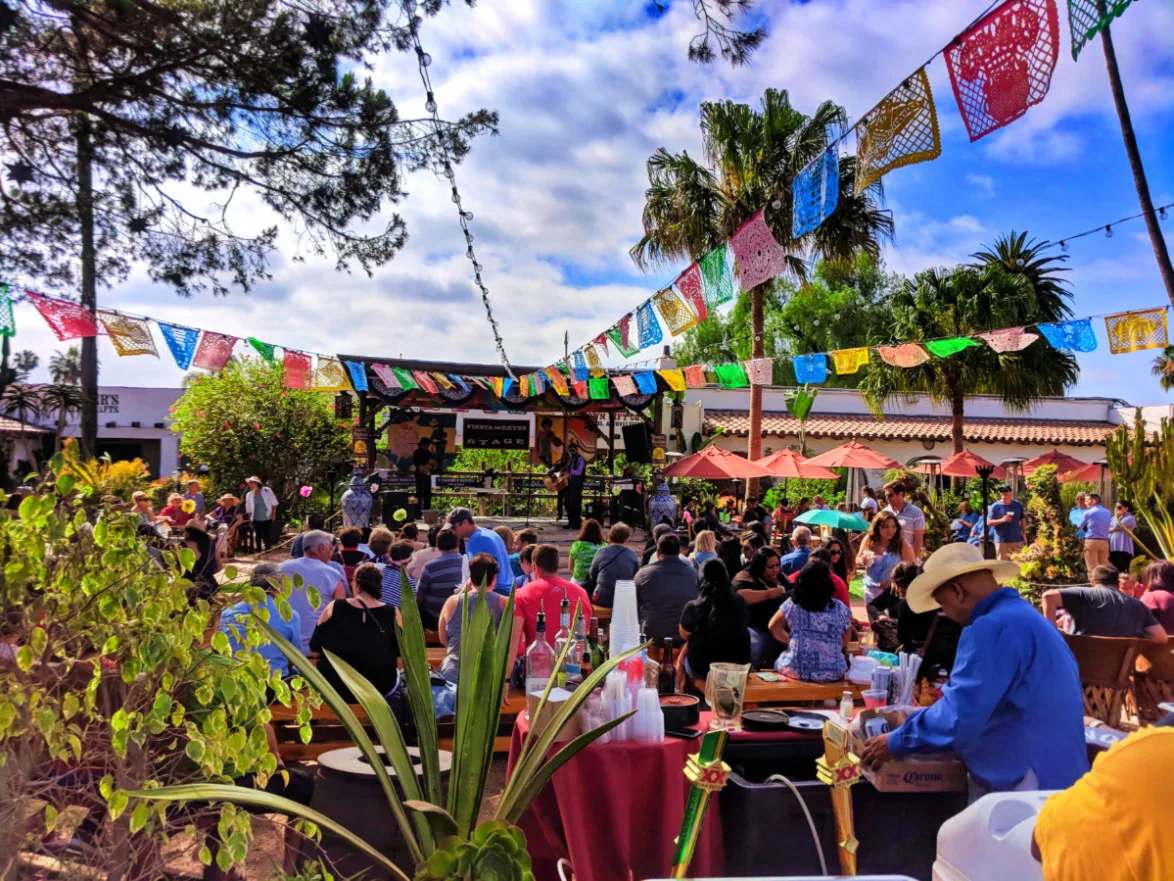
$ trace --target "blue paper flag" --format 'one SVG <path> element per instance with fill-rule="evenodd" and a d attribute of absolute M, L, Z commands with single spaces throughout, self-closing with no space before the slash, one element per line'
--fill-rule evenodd
<path fill-rule="evenodd" d="M 658 320 L 653 311 L 651 301 L 647 301 L 637 309 L 637 318 L 639 345 L 641 349 L 659 343 L 663 340 L 663 333 Z"/>
<path fill-rule="evenodd" d="M 1081 352 L 1090 352 L 1096 349 L 1097 343 L 1090 319 L 1085 318 L 1050 324 L 1038 324 L 1037 328 L 1051 346 L 1057 349 Z"/>
<path fill-rule="evenodd" d="M 186 371 L 191 365 L 201 332 L 197 329 L 156 321 L 158 326 L 178 366 Z"/>
<path fill-rule="evenodd" d="M 577 350 L 571 354 L 573 379 L 577 382 L 584 382 L 588 380 L 589 376 L 584 354 L 581 350 Z"/>
<path fill-rule="evenodd" d="M 503 383 L 501 397 L 505 398 L 510 392 L 515 383 L 514 379 L 508 376 L 504 378 Z"/>
<path fill-rule="evenodd" d="M 797 238 L 818 228 L 837 208 L 840 184 L 838 150 L 832 145 L 820 157 L 808 165 L 793 181 L 793 237 Z"/>
<path fill-rule="evenodd" d="M 825 354 L 820 353 L 794 357 L 793 366 L 797 382 L 804 384 L 813 383 L 821 383 L 825 381 L 827 376 L 827 360 Z"/>
<path fill-rule="evenodd" d="M 460 376 L 452 374 L 446 374 L 450 381 L 459 387 L 463 393 L 468 393 L 470 390 L 468 385 Z"/>
<path fill-rule="evenodd" d="M 657 382 L 655 373 L 652 371 L 644 371 L 633 374 L 633 378 L 639 390 L 643 394 L 655 394 L 657 390 Z"/>
<path fill-rule="evenodd" d="M 348 372 L 353 387 L 355 391 L 368 391 L 368 386 L 365 367 L 362 363 L 351 361 L 342 361 Z"/>

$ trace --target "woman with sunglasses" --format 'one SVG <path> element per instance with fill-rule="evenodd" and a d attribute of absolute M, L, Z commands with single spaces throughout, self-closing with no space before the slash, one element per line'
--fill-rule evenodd
<path fill-rule="evenodd" d="M 898 563 L 915 561 L 914 549 L 903 538 L 902 525 L 895 514 L 887 510 L 874 517 L 856 559 L 856 568 L 865 569 L 863 584 L 869 621 L 873 622 L 883 615 L 892 617 L 896 604 L 890 591 L 892 573 Z"/>

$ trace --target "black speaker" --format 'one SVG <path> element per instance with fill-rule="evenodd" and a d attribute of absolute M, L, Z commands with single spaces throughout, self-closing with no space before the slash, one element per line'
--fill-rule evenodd
<path fill-rule="evenodd" d="M 651 447 L 649 430 L 643 422 L 623 425 L 622 430 L 626 456 L 629 462 L 638 463 L 651 463 Z"/>
<path fill-rule="evenodd" d="M 380 494 L 382 501 L 382 521 L 384 525 L 393 528 L 399 528 L 393 516 L 395 511 L 402 508 L 406 511 L 409 519 L 414 521 L 420 518 L 419 504 L 410 504 L 408 500 L 413 492 L 407 489 L 386 491 Z"/>

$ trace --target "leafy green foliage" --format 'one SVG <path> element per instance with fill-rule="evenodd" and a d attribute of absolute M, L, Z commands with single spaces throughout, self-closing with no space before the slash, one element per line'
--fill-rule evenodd
<path fill-rule="evenodd" d="M 289 510 L 301 485 L 312 484 L 328 471 L 332 461 L 349 456 L 350 424 L 340 422 L 333 414 L 331 395 L 320 392 L 284 388 L 282 365 L 269 366 L 259 359 L 244 359 L 211 376 L 195 377 L 175 405 L 172 420 L 173 431 L 182 432 L 180 447 L 182 454 L 209 467 L 217 492 L 229 492 L 239 497 L 245 478 L 255 474 L 263 478 L 276 494 L 283 508 Z"/>
<path fill-rule="evenodd" d="M 1019 589 L 1020 593 L 1037 604 L 1042 593 L 1039 585 L 1078 584 L 1086 581 L 1082 544 L 1076 537 L 1074 528 L 1068 518 L 1068 508 L 1061 499 L 1056 466 L 1050 465 L 1038 468 L 1027 480 L 1029 491 L 1025 506 L 1032 540 L 1017 557 L 1020 567 L 1020 578 L 1009 583 Z"/>
<path fill-rule="evenodd" d="M 155 837 L 180 831 L 191 811 L 168 813 L 158 804 L 130 805 L 128 790 L 208 778 L 226 781 L 255 775 L 262 786 L 277 764 L 267 745 L 264 723 L 269 719 L 267 687 L 283 702 L 304 706 L 304 696 L 272 674 L 264 658 L 247 648 L 233 656 L 221 634 L 207 643 L 218 607 L 188 596 L 192 584 L 182 576 L 193 560 L 190 549 L 164 550 L 156 559 L 137 535 L 138 517 L 110 510 L 62 453 L 51 459 L 50 477 L 21 502 L 17 515 L 0 510 L 0 603 L 5 609 L 1 636 L 14 647 L 15 665 L 0 665 L 0 785 L 10 811 L 0 829 L 0 852 L 41 851 L 44 837 L 68 817 L 91 816 L 97 825 L 86 840 L 90 861 L 105 871 L 130 871 L 130 855 L 115 834 Z M 235 853 L 244 853 L 249 836 L 247 813 L 231 811 L 221 815 L 222 842 Z M 31 809 L 47 802 L 55 807 L 54 821 L 39 831 Z M 244 587 L 244 598 L 264 602 L 261 589 Z M 247 646 L 259 645 L 260 630 L 241 635 Z"/>
<path fill-rule="evenodd" d="M 1156 548 L 1141 546 L 1145 553 L 1168 560 L 1174 559 L 1174 479 L 1174 420 L 1163 418 L 1155 432 L 1147 432 L 1142 410 L 1137 409 L 1132 429 L 1122 424 L 1106 442 L 1106 457 L 1122 496 L 1133 504 L 1135 515 L 1152 533 Z"/>

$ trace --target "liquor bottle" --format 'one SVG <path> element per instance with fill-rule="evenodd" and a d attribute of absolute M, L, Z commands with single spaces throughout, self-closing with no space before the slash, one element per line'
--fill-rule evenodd
<path fill-rule="evenodd" d="M 563 646 L 572 640 L 569 599 L 564 587 L 563 597 L 560 603 L 560 627 L 556 634 L 554 650 L 556 659 L 562 652 Z M 557 686 L 561 688 L 565 687 L 568 672 L 567 665 L 568 658 L 564 657 L 557 673 Z M 571 654 L 569 649 L 567 655 Z"/>
<path fill-rule="evenodd" d="M 844 690 L 840 704 L 840 714 L 842 722 L 846 724 L 850 723 L 853 717 L 854 709 L 854 702 L 852 692 L 848 690 Z"/>
<path fill-rule="evenodd" d="M 600 669 L 606 661 L 606 644 L 604 638 L 602 627 L 598 618 L 592 616 L 590 629 L 594 634 L 590 645 L 592 660 L 592 666 L 594 670 Z"/>
<path fill-rule="evenodd" d="M 578 660 L 579 666 L 579 672 L 577 685 L 588 678 L 594 669 L 592 656 L 588 645 L 586 619 L 580 614 L 576 618 L 574 626 L 574 634 L 575 646 L 573 650 Z M 570 680 L 570 672 L 568 672 L 568 680 Z"/>
<path fill-rule="evenodd" d="M 539 609 L 537 614 L 536 635 L 534 642 L 528 647 L 526 654 L 526 692 L 542 694 L 553 674 L 555 655 L 546 638 L 545 613 Z"/>
<path fill-rule="evenodd" d="M 658 680 L 658 692 L 663 695 L 670 695 L 676 692 L 676 678 L 673 660 L 673 640 L 670 636 L 664 640 L 664 650 Z"/>

